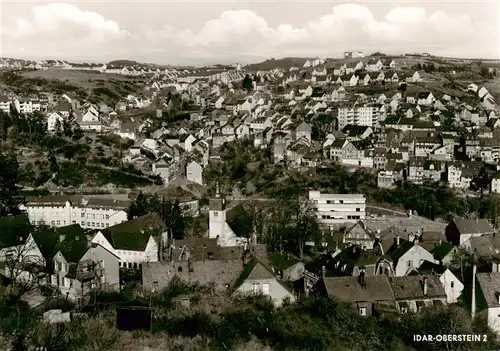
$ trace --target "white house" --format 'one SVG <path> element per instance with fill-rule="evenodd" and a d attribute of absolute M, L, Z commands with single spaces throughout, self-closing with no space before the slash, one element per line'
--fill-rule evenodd
<path fill-rule="evenodd" d="M 56 125 L 57 127 L 58 122 L 62 124 L 64 120 L 64 117 L 60 115 L 60 114 L 56 112 L 53 112 L 49 114 L 47 118 L 47 130 L 50 132 L 52 132 L 56 130 Z"/>
<path fill-rule="evenodd" d="M 195 161 L 191 161 L 186 167 L 186 176 L 187 180 L 203 185 L 203 168 L 200 164 Z"/>
<path fill-rule="evenodd" d="M 139 268 L 140 264 L 144 262 L 157 262 L 159 259 L 159 242 L 164 236 L 167 230 L 162 220 L 157 214 L 152 213 L 105 229 L 99 232 L 92 238 L 91 242 L 101 245 L 105 248 L 119 257 L 119 266 L 123 268 Z"/>
<path fill-rule="evenodd" d="M 500 334 L 500 295 L 499 291 L 500 283 L 500 272 L 497 271 L 489 273 L 476 273 L 476 290 L 474 291 L 476 308 L 479 315 L 485 317 L 488 325 L 492 330 L 498 334 Z"/>
<path fill-rule="evenodd" d="M 82 130 L 86 130 L 98 132 L 101 132 L 103 128 L 102 124 L 101 124 L 98 112 L 96 113 L 92 108 L 88 110 L 87 110 L 85 114 L 81 117 L 81 119 L 79 123 L 80 127 Z"/>

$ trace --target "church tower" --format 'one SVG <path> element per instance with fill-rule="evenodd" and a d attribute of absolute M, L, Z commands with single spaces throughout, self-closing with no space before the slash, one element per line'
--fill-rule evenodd
<path fill-rule="evenodd" d="M 216 194 L 214 199 L 209 199 L 209 238 L 220 238 L 224 237 L 225 228 L 226 222 L 226 218 L 225 199 L 220 197 L 218 182 L 216 188 Z"/>

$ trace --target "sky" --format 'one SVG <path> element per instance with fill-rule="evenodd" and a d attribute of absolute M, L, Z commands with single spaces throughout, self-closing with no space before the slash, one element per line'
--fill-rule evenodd
<path fill-rule="evenodd" d="M 407 52 L 426 52 L 442 56 L 500 59 L 500 0 L 482 1 L 387 1 L 382 2 L 360 1 L 353 3 L 333 1 L 309 1 L 255 0 L 251 2 L 241 1 L 189 1 L 160 0 L 154 1 L 92 0 L 58 3 L 43 1 L 0 0 L 0 56 L 30 59 L 62 59 L 74 62 L 105 62 L 115 59 L 127 59 L 150 63 L 198 65 L 221 63 L 239 63 L 244 64 L 282 57 L 339 57 L 345 51 L 361 51 L 367 54 L 378 51 L 391 54 Z"/>

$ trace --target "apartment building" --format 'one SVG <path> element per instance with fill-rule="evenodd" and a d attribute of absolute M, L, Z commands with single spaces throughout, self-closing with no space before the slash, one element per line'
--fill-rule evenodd
<path fill-rule="evenodd" d="M 318 191 L 309 191 L 309 199 L 317 215 L 319 222 L 324 225 L 333 228 L 346 223 L 353 223 L 366 218 L 366 199 L 363 194 L 322 194 Z"/>
<path fill-rule="evenodd" d="M 89 229 L 95 229 L 106 228 L 127 221 L 127 215 L 128 201 L 120 201 L 109 199 L 79 196 L 54 195 L 56 196 L 27 197 L 26 202 L 21 209 L 25 210 L 32 225 L 41 225 L 43 224 L 55 227 L 60 227 L 78 223 L 82 228 Z"/>
<path fill-rule="evenodd" d="M 10 108 L 11 102 L 9 98 L 5 95 L 0 95 L 0 111 L 3 112 L 9 113 L 10 112 Z"/>
<path fill-rule="evenodd" d="M 346 125 L 370 126 L 369 127 L 377 126 L 378 121 L 379 111 L 379 107 L 375 105 L 365 106 L 342 107 L 338 109 L 338 126 L 341 131 Z"/>

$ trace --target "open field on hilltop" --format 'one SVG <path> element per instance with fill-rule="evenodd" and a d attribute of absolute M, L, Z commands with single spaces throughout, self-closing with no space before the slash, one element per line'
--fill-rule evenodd
<path fill-rule="evenodd" d="M 23 70 L 22 75 L 27 78 L 38 78 L 50 80 L 59 80 L 83 89 L 90 90 L 97 87 L 99 82 L 116 82 L 125 83 L 129 82 L 133 84 L 141 82 L 143 79 L 127 77 L 116 74 L 103 73 L 91 71 L 77 71 L 57 69 L 48 69 L 50 70 L 24 71 Z"/>

